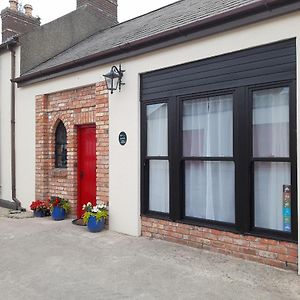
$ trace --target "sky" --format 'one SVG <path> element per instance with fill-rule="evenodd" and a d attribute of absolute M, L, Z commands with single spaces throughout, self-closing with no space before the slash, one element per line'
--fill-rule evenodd
<path fill-rule="evenodd" d="M 76 9 L 76 0 L 19 0 L 19 3 L 26 4 L 31 4 L 33 7 L 33 15 L 41 17 L 42 24 L 47 23 L 71 11 Z M 140 15 L 156 9 L 169 4 L 177 1 L 174 0 L 118 0 L 118 6 L 119 22 L 122 22 Z M 9 6 L 9 0 L 0 0 L 0 11 L 5 8 Z"/>

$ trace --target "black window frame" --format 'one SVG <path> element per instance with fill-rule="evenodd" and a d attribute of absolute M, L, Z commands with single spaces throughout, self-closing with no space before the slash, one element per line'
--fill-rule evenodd
<path fill-rule="evenodd" d="M 181 207 L 182 207 L 181 219 L 187 222 L 191 222 L 206 225 L 217 225 L 234 229 L 236 229 L 236 214 L 235 217 L 235 223 L 230 223 L 219 221 L 199 218 L 191 217 L 185 215 L 185 161 L 226 161 L 233 162 L 235 167 L 235 178 L 237 177 L 236 170 L 236 161 L 235 156 L 236 152 L 235 145 L 236 145 L 235 140 L 235 130 L 234 126 L 235 112 L 235 100 L 236 89 L 226 89 L 224 90 L 216 91 L 212 91 L 205 93 L 201 93 L 193 95 L 187 96 L 181 96 L 177 98 L 179 102 L 180 110 L 179 118 L 180 126 L 180 150 L 179 150 L 181 170 L 180 175 L 181 173 L 182 178 L 181 182 L 182 186 L 181 191 L 182 203 Z M 185 157 L 183 154 L 183 105 L 185 101 L 207 98 L 212 97 L 222 96 L 224 95 L 232 95 L 233 101 L 233 133 L 232 131 L 233 139 L 233 150 L 232 157 L 221 157 L 223 156 L 215 157 L 210 156 L 194 157 Z M 235 186 L 235 196 L 236 194 L 236 184 Z M 236 205 L 236 199 L 235 201 L 235 207 Z"/>
<path fill-rule="evenodd" d="M 196 93 L 187 95 L 175 96 L 152 100 L 141 100 L 141 215 L 169 220 L 177 222 L 228 231 L 235 233 L 295 242 L 298 238 L 297 189 L 297 159 L 296 130 L 297 126 L 296 113 L 296 80 L 284 80 L 275 82 L 258 84 L 218 90 Z M 185 183 L 184 173 L 183 140 L 182 124 L 183 114 L 183 101 L 228 94 L 233 94 L 233 160 L 235 164 L 235 224 L 203 219 L 189 217 L 185 217 L 184 183 Z M 290 95 L 290 104 L 289 108 L 290 112 L 290 156 L 288 159 L 291 164 L 292 206 L 292 233 L 268 229 L 256 228 L 254 225 L 254 187 L 253 180 L 254 176 L 252 150 L 252 95 L 253 91 L 280 87 L 289 87 Z M 170 191 L 170 213 L 166 214 L 157 212 L 149 211 L 148 187 L 149 175 L 149 167 L 147 153 L 147 120 L 146 111 L 147 105 L 156 104 L 158 103 L 168 103 L 168 131 L 169 135 L 168 146 L 170 181 L 169 187 Z M 209 160 L 206 157 L 202 160 Z"/>
<path fill-rule="evenodd" d="M 141 178 L 142 178 L 142 186 L 144 187 L 142 190 L 142 199 L 144 199 L 141 205 L 142 207 L 142 211 L 147 211 L 147 215 L 152 215 L 160 218 L 172 220 L 170 219 L 171 203 L 171 194 L 170 183 L 169 186 L 169 213 L 159 212 L 149 210 L 149 184 L 147 184 L 149 181 L 149 170 L 150 164 L 148 163 L 152 160 L 160 160 L 169 162 L 169 179 L 171 179 L 170 162 L 170 146 L 171 146 L 169 137 L 170 133 L 170 128 L 171 124 L 170 120 L 171 114 L 169 110 L 169 100 L 166 98 L 160 98 L 162 99 L 157 99 L 153 101 L 145 101 L 141 108 L 141 114 L 145 116 L 145 122 L 142 123 L 141 138 L 143 142 L 142 143 L 141 151 L 143 159 L 143 170 Z M 147 105 L 155 105 L 158 104 L 167 104 L 168 120 L 168 156 L 148 156 L 147 141 L 148 137 L 147 130 Z"/>
<path fill-rule="evenodd" d="M 249 134 L 251 138 L 249 150 L 250 152 L 250 183 L 251 189 L 250 193 L 251 211 L 251 220 L 249 233 L 260 236 L 269 237 L 281 238 L 284 240 L 298 241 L 298 224 L 297 201 L 297 121 L 296 90 L 296 80 L 288 80 L 286 81 L 282 81 L 256 85 L 247 87 L 247 96 L 249 104 Z M 254 166 L 256 161 L 269 162 L 286 162 L 290 163 L 291 169 L 291 223 L 291 233 L 287 232 L 270 229 L 260 228 L 255 226 L 255 206 L 254 191 L 255 187 L 254 182 Z M 253 116 L 253 92 L 262 90 L 274 89 L 288 87 L 289 89 L 289 157 L 275 157 L 270 158 L 258 157 L 254 157 L 253 152 L 253 128 L 252 124 Z"/>
<path fill-rule="evenodd" d="M 63 121 L 60 120 L 57 125 L 55 132 L 55 168 L 60 169 L 67 169 L 67 131 Z M 64 130 L 65 137 L 65 141 L 59 141 L 58 135 L 61 134 L 58 132 L 62 130 Z M 58 148 L 62 148 L 65 149 L 65 153 L 61 154 L 59 154 Z"/>

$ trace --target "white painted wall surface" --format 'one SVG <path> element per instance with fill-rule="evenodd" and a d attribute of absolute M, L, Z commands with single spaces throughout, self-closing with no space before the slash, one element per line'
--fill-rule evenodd
<path fill-rule="evenodd" d="M 140 136 L 139 93 L 139 74 L 145 72 L 236 51 L 291 38 L 297 38 L 297 56 L 300 60 L 299 37 L 300 13 L 296 12 L 285 16 L 243 27 L 205 38 L 136 57 L 122 61 L 122 66 L 126 71 L 124 78 L 125 85 L 121 93 L 117 92 L 110 96 L 110 204 L 110 229 L 123 233 L 136 236 L 140 234 Z M 34 107 L 34 99 L 35 95 L 50 93 L 82 86 L 103 80 L 102 74 L 106 73 L 113 64 L 99 67 L 39 83 L 26 87 L 18 89 L 17 94 L 17 174 L 17 185 L 18 195 L 23 205 L 28 207 L 34 196 L 34 181 L 35 167 L 33 151 L 35 142 Z M 118 144 L 118 135 L 120 131 L 126 131 L 128 135 L 128 143 L 123 147 Z M 298 141 L 300 141 L 300 128 L 298 124 Z M 300 70 L 298 64 L 298 78 L 300 78 Z M 297 109 L 299 113 L 299 95 Z M 300 175 L 299 177 L 298 187 L 300 187 Z M 300 153 L 298 148 L 298 158 Z"/>
<path fill-rule="evenodd" d="M 11 193 L 11 159 L 10 161 L 11 153 L 11 114 L 11 84 L 10 86 L 11 70 L 10 64 L 11 60 L 11 56 L 9 51 L 0 54 L 0 199 L 10 201 L 12 200 Z"/>
<path fill-rule="evenodd" d="M 26 97 L 26 94 L 23 94 L 20 89 L 16 89 L 16 165 L 16 195 L 18 200 L 21 201 L 22 207 L 29 209 L 30 204 L 35 198 L 35 97 Z M 20 73 L 20 46 L 16 51 L 16 72 L 18 77 Z"/>

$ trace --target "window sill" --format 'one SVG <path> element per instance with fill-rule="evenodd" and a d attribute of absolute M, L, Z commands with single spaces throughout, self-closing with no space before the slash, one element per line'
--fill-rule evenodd
<path fill-rule="evenodd" d="M 66 178 L 68 176 L 68 172 L 67 168 L 55 168 L 50 171 L 50 176 L 53 177 Z"/>
<path fill-rule="evenodd" d="M 149 212 L 141 214 L 141 217 L 144 217 L 156 219 L 163 220 L 171 222 L 174 222 L 169 216 L 168 214 L 153 212 Z"/>

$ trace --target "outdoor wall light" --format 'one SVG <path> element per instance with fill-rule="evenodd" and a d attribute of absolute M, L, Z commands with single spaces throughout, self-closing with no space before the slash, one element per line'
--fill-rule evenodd
<path fill-rule="evenodd" d="M 121 86 L 126 84 L 122 82 L 123 74 L 125 71 L 126 70 L 122 70 L 121 65 L 119 65 L 119 69 L 115 66 L 112 67 L 109 73 L 103 75 L 105 78 L 107 88 L 113 95 L 113 93 L 118 87 L 120 92 L 121 90 Z"/>

